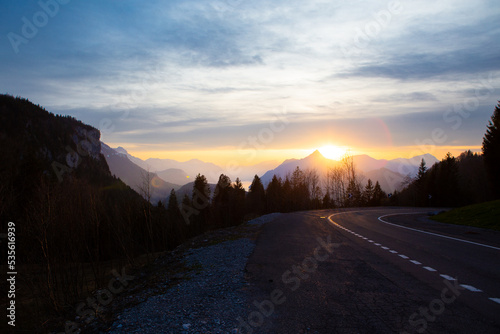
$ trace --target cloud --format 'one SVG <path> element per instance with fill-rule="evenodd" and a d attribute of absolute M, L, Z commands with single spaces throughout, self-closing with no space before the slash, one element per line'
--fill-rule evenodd
<path fill-rule="evenodd" d="M 408 102 L 431 101 L 438 101 L 437 97 L 433 94 L 428 92 L 410 92 L 412 93 L 404 94 L 398 93 L 384 96 L 380 96 L 373 99 L 374 102 L 384 102 L 388 103 L 393 102 Z"/>
<path fill-rule="evenodd" d="M 474 96 L 478 77 L 488 77 L 490 87 L 500 86 L 500 45 L 491 41 L 500 40 L 500 7 L 496 1 L 436 1 L 403 2 L 403 13 L 392 17 L 390 23 L 350 58 L 341 53 L 340 44 L 352 43 L 357 31 L 376 19 L 374 15 L 387 8 L 387 3 L 316 0 L 240 1 L 157 0 L 140 3 L 131 0 L 106 2 L 93 1 L 69 3 L 15 55 L 6 38 L 1 40 L 0 57 L 1 64 L 0 91 L 23 96 L 58 113 L 68 113 L 98 127 L 103 118 L 112 120 L 116 130 L 103 136 L 114 143 L 135 141 L 143 143 L 174 145 L 190 143 L 194 147 L 207 147 L 238 143 L 261 130 L 277 111 L 287 108 L 290 125 L 272 141 L 276 147 L 304 144 L 305 140 L 335 133 L 354 136 L 357 143 L 385 143 L 387 138 L 370 139 L 370 119 L 385 119 L 398 142 L 412 143 L 413 138 L 425 136 L 432 122 L 425 122 L 425 117 L 440 123 L 439 115 L 455 103 Z M 37 4 L 8 4 L 0 14 L 3 35 L 21 28 L 23 16 L 29 17 L 39 8 Z M 463 128 L 463 141 L 470 140 L 480 132 L 486 111 L 472 114 Z M 493 91 L 482 89 L 489 97 L 480 101 L 485 111 L 495 100 Z"/>

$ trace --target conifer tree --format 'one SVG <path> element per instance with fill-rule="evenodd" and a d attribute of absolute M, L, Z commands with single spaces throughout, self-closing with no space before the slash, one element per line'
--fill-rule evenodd
<path fill-rule="evenodd" d="M 483 152 L 485 166 L 491 183 L 491 186 L 496 198 L 500 198 L 500 126 L 500 101 L 499 101 L 490 120 L 485 134 L 483 138 L 482 152 Z"/>

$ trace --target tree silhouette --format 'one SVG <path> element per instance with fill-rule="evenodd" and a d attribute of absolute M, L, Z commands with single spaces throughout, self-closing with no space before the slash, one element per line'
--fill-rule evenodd
<path fill-rule="evenodd" d="M 378 181 L 376 181 L 373 192 L 373 196 L 372 200 L 373 206 L 379 206 L 382 204 L 382 200 L 387 196 L 385 192 L 382 190 L 380 185 Z"/>
<path fill-rule="evenodd" d="M 421 180 L 425 176 L 427 169 L 425 160 L 422 157 L 421 163 L 420 163 L 417 175 L 417 180 Z"/>
<path fill-rule="evenodd" d="M 364 204 L 368 206 L 374 205 L 373 204 L 374 187 L 371 179 L 368 179 L 368 180 L 362 195 L 363 203 Z"/>
<path fill-rule="evenodd" d="M 170 195 L 168 202 L 167 209 L 167 218 L 169 222 L 172 226 L 175 236 L 182 240 L 185 238 L 186 232 L 186 225 L 182 218 L 176 193 L 174 189 L 172 189 Z"/>
<path fill-rule="evenodd" d="M 426 182 L 427 169 L 426 164 L 424 159 L 422 159 L 417 173 L 416 179 L 414 180 L 416 191 L 416 205 L 426 206 L 429 201 L 429 193 L 428 189 Z"/>
<path fill-rule="evenodd" d="M 266 191 L 267 208 L 268 212 L 281 212 L 283 205 L 283 192 L 281 179 L 274 174 L 271 181 L 268 185 Z"/>
<path fill-rule="evenodd" d="M 485 134 L 483 138 L 482 153 L 483 151 L 484 161 L 494 194 L 496 198 L 500 197 L 500 122 L 500 101 L 499 101 L 490 120 Z"/>
<path fill-rule="evenodd" d="M 231 225 L 232 215 L 232 211 L 233 209 L 230 202 L 232 186 L 231 188 L 231 181 L 229 177 L 223 174 L 221 174 L 215 189 L 214 196 L 212 203 L 212 206 L 214 218 L 214 225 L 217 227 L 226 227 Z"/>
<path fill-rule="evenodd" d="M 322 205 L 323 209 L 329 209 L 334 207 L 334 202 L 331 198 L 329 191 L 326 191 L 326 193 L 324 197 L 323 196 Z"/>
<path fill-rule="evenodd" d="M 192 220 L 195 233 L 200 233 L 208 228 L 210 217 L 210 189 L 208 185 L 208 181 L 204 175 L 198 174 L 194 182 L 192 196 L 191 200 L 192 202 L 193 208 L 197 210 L 196 214 L 194 214 Z"/>
<path fill-rule="evenodd" d="M 230 205 L 232 208 L 232 224 L 235 225 L 243 222 L 245 210 L 245 202 L 246 192 L 239 178 L 235 178 L 237 179 L 231 187 L 230 201 Z"/>
<path fill-rule="evenodd" d="M 248 212 L 250 213 L 259 215 L 265 212 L 266 201 L 265 196 L 265 191 L 262 183 L 258 175 L 255 175 L 249 190 L 248 197 Z"/>

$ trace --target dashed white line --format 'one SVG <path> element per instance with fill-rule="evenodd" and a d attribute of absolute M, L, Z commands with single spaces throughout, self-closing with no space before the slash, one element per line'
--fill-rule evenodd
<path fill-rule="evenodd" d="M 380 218 L 392 215 L 387 215 L 377 218 L 381 221 L 388 224 L 420 232 L 434 235 L 446 238 L 470 243 L 496 249 L 500 249 L 492 246 L 471 242 L 464 240 L 445 236 L 433 233 L 422 231 L 415 229 L 390 223 L 385 221 Z M 385 250 L 389 250 L 390 253 L 397 254 L 399 253 L 395 250 L 391 250 L 387 247 L 375 242 L 344 227 L 334 222 L 331 218 L 334 215 L 328 216 L 328 220 L 339 227 L 373 244 L 380 247 Z M 483 292 L 483 291 L 473 286 L 465 284 L 460 284 L 460 286 L 472 292 Z M 440 274 L 440 277 L 452 281 L 456 279 L 451 276 L 443 274 Z M 437 270 L 433 268 L 428 266 L 424 266 L 423 268 L 431 272 L 437 272 Z M 487 298 L 496 303 L 500 304 L 500 298 Z M 414 260 L 408 260 L 416 265 L 421 265 L 422 263 L 418 261 Z M 410 259 L 406 255 L 400 254 L 398 256 L 404 259 Z"/>
<path fill-rule="evenodd" d="M 475 292 L 482 292 L 482 290 L 478 289 L 473 286 L 464 284 L 460 284 L 460 286 L 470 291 Z"/>

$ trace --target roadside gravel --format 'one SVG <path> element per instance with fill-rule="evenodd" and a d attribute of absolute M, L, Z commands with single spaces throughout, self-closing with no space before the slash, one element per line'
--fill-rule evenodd
<path fill-rule="evenodd" d="M 225 236 L 226 241 L 212 240 L 209 235 L 202 236 L 201 243 L 217 243 L 197 248 L 190 248 L 182 251 L 181 260 L 183 264 L 188 270 L 181 274 L 180 283 L 170 286 L 169 281 L 177 277 L 165 277 L 163 282 L 165 289 L 159 294 L 141 292 L 141 295 L 151 295 L 142 302 L 123 311 L 119 314 L 115 315 L 115 319 L 107 332 L 112 333 L 238 333 L 236 319 L 247 314 L 248 306 L 247 283 L 245 279 L 245 268 L 248 258 L 253 252 L 255 245 L 255 235 L 261 225 L 276 219 L 279 214 L 270 214 L 253 220 L 248 223 L 246 233 L 236 232 Z M 158 291 L 158 285 L 153 290 Z"/>

